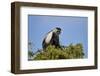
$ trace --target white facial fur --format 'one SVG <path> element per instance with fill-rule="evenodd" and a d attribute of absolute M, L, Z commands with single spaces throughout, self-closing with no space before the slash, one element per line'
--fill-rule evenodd
<path fill-rule="evenodd" d="M 52 31 L 58 35 L 62 32 L 60 31 L 55 28 L 55 29 Z"/>

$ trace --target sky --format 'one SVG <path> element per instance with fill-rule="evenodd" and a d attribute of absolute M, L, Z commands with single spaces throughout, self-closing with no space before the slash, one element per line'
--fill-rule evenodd
<path fill-rule="evenodd" d="M 60 44 L 66 46 L 70 45 L 71 43 L 73 44 L 82 43 L 83 45 L 84 52 L 85 54 L 85 58 L 87 58 L 88 52 L 88 19 L 87 17 L 67 16 L 54 16 L 38 15 L 28 15 L 28 42 L 32 42 L 32 51 L 35 52 L 39 49 L 42 49 L 42 42 L 46 34 L 50 31 L 56 27 L 60 27 L 62 29 L 61 33 L 59 37 L 61 38 L 59 38 L 60 40 Z"/>

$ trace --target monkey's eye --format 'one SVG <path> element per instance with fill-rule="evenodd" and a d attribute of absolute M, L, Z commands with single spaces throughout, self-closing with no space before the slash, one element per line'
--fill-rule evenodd
<path fill-rule="evenodd" d="M 60 32 L 62 31 L 57 31 L 58 34 L 62 33 Z"/>

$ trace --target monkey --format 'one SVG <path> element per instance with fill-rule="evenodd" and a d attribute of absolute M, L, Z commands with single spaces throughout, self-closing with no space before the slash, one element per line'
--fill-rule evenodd
<path fill-rule="evenodd" d="M 61 33 L 61 28 L 57 27 L 55 28 L 49 32 L 47 34 L 43 40 L 42 45 L 43 49 L 45 49 L 50 45 L 54 45 L 56 47 L 60 47 L 59 36 Z"/>

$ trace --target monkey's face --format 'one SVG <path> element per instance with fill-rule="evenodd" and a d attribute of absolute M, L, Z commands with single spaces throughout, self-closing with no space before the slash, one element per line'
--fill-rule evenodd
<path fill-rule="evenodd" d="M 59 27 L 56 28 L 52 31 L 57 35 L 59 35 L 61 32 L 61 28 L 57 28 Z"/>

